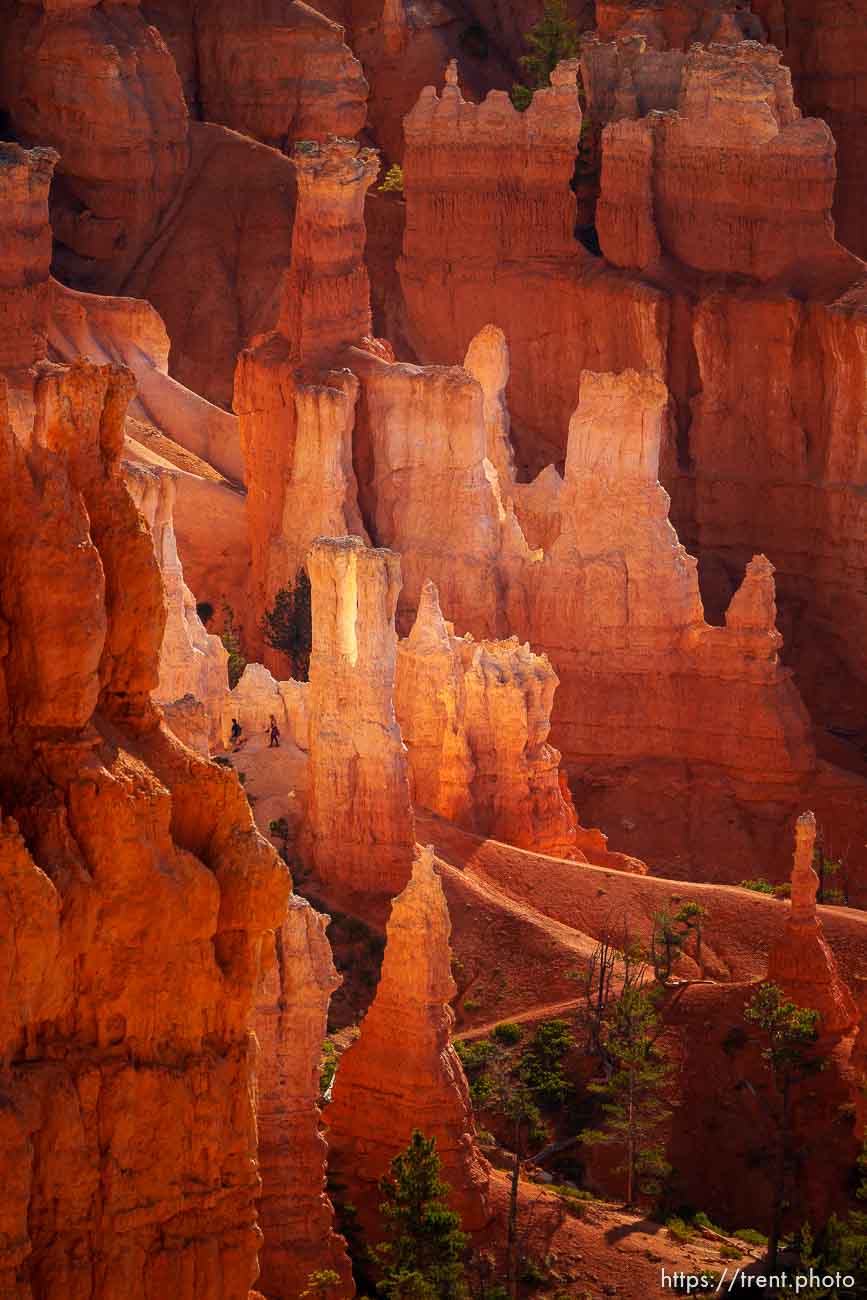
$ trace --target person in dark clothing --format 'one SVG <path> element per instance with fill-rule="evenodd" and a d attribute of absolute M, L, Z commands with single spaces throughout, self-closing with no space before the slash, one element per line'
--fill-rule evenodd
<path fill-rule="evenodd" d="M 233 718 L 230 735 L 230 744 L 234 746 L 240 740 L 242 732 L 242 728 L 237 718 Z"/>
<path fill-rule="evenodd" d="M 280 739 L 280 732 L 275 715 L 271 714 L 269 726 L 269 747 L 279 747 Z"/>

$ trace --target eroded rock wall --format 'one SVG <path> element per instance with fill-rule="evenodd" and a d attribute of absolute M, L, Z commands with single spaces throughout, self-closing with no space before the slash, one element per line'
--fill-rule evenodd
<path fill-rule="evenodd" d="M 207 632 L 197 612 L 195 597 L 185 583 L 177 548 L 173 518 L 177 478 L 170 473 L 128 465 L 125 472 L 126 482 L 134 502 L 150 528 L 162 579 L 166 608 L 166 621 L 159 656 L 159 680 L 151 698 L 163 706 L 168 724 L 178 737 L 194 749 L 207 756 L 211 747 L 220 743 L 225 699 L 228 693 L 227 665 L 228 655 L 219 637 Z"/>
<path fill-rule="evenodd" d="M 475 642 L 469 635 L 458 639 L 442 617 L 435 587 L 429 581 L 423 589 L 417 617 L 409 636 L 399 644 L 395 695 L 398 720 L 408 750 L 415 801 L 481 835 L 558 856 L 576 855 L 576 817 L 568 791 L 561 788 L 558 751 L 547 743 L 557 679 L 547 659 L 512 640 Z"/>
<path fill-rule="evenodd" d="M 288 873 L 256 831 L 237 779 L 195 756 L 162 729 L 148 697 L 158 681 L 159 650 L 166 618 L 162 585 L 149 529 L 137 512 L 120 475 L 123 421 L 133 382 L 127 371 L 81 363 L 69 369 L 44 364 L 34 379 L 32 425 L 14 432 L 0 411 L 0 474 L 11 508 L 3 514 L 0 595 L 4 633 L 0 663 L 0 794 L 4 816 L 0 845 L 4 984 L 0 1069 L 6 1101 L 1 1143 L 6 1182 L 0 1290 L 13 1300 L 106 1300 L 120 1291 L 148 1299 L 245 1300 L 258 1270 L 256 1129 L 250 1095 L 253 1061 L 247 1022 L 260 970 L 264 935 L 282 921 L 289 889 Z"/>

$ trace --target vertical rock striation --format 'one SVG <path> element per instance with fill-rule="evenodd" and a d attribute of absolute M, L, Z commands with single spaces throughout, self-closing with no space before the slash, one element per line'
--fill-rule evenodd
<path fill-rule="evenodd" d="M 0 1291 L 11 1300 L 107 1300 L 121 1293 L 146 1299 L 245 1300 L 256 1275 L 258 1246 L 256 1136 L 250 1095 L 253 1061 L 247 1024 L 262 960 L 264 936 L 284 915 L 290 880 L 273 851 L 257 833 L 236 779 L 192 754 L 161 729 L 148 696 L 157 684 L 165 615 L 163 590 L 149 530 L 132 503 L 120 473 L 124 412 L 133 387 L 128 371 L 82 363 L 67 369 L 43 363 L 34 378 L 32 424 L 12 431 L 0 401 L 0 477 L 9 506 L 2 519 L 0 690 L 0 954 L 4 986 L 0 1062 L 4 1102 L 0 1157 L 6 1185 Z"/>
<path fill-rule="evenodd" d="M 160 29 L 175 57 L 191 114 L 241 132 L 276 148 L 288 151 L 295 140 L 321 140 L 332 134 L 349 137 L 357 135 L 365 123 L 367 87 L 360 64 L 345 43 L 343 27 L 300 0 L 245 0 L 210 0 L 205 6 L 192 0 L 141 0 L 146 18 Z"/>
<path fill-rule="evenodd" d="M 436 1139 L 444 1180 L 452 1186 L 452 1206 L 461 1213 L 465 1229 L 481 1229 L 490 1218 L 487 1199 L 488 1168 L 474 1147 L 474 1129 L 468 1087 L 458 1058 L 448 1038 L 453 1017 L 448 1004 L 456 989 L 450 971 L 450 922 L 448 909 L 431 848 L 419 850 L 409 882 L 393 903 L 377 995 L 362 1024 L 360 1037 L 342 1056 L 333 1087 L 333 1100 L 326 1112 L 333 1171 L 347 1198 L 359 1208 L 361 1223 L 371 1240 L 377 1240 L 381 1229 L 376 1211 L 378 1180 L 389 1171 L 391 1159 L 406 1148 L 414 1129 Z"/>
<path fill-rule="evenodd" d="M 459 639 L 444 621 L 432 582 L 423 589 L 418 615 L 409 636 L 399 644 L 395 700 L 398 719 L 408 749 L 415 801 L 479 834 L 557 856 L 576 854 L 576 819 L 568 789 L 561 786 L 558 751 L 547 743 L 553 699 L 558 681 L 547 659 L 516 640 L 475 642 L 470 635 Z"/>
<path fill-rule="evenodd" d="M 316 540 L 306 561 L 312 589 L 312 648 L 309 677 L 309 786 L 306 831 L 309 851 L 321 880 L 343 892 L 392 897 L 405 886 L 411 869 L 414 830 L 406 752 L 395 715 L 393 697 L 397 641 L 394 618 L 400 584 L 400 559 L 390 551 L 369 549 L 358 537 Z"/>
<path fill-rule="evenodd" d="M 221 739 L 224 700 L 228 693 L 227 666 L 228 655 L 219 637 L 207 632 L 197 612 L 195 597 L 186 585 L 178 553 L 173 520 L 177 476 L 167 472 L 129 465 L 126 470 L 126 482 L 136 506 L 150 528 L 162 578 L 166 607 L 166 620 L 159 658 L 159 680 L 151 697 L 162 706 L 168 724 L 178 737 L 205 756 Z"/>
<path fill-rule="evenodd" d="M 835 259 L 835 248 L 831 215 L 835 175 L 833 138 L 823 121 L 802 118 L 794 103 L 789 71 L 781 65 L 779 51 L 747 41 L 735 46 L 694 47 L 685 58 L 677 110 L 611 123 L 603 130 L 601 198 L 596 212 L 599 237 L 604 257 L 617 266 L 645 269 L 666 253 L 685 265 L 705 272 L 748 275 L 762 282 L 792 273 L 806 263 Z"/>
<path fill-rule="evenodd" d="M 262 1183 L 259 1211 L 264 1240 L 260 1256 L 260 1275 L 257 1285 L 266 1300 L 293 1300 L 303 1292 L 312 1273 L 326 1268 L 338 1274 L 341 1283 L 330 1292 L 342 1300 L 355 1294 L 344 1240 L 334 1232 L 332 1207 L 325 1193 L 326 1144 L 319 1131 L 319 1066 L 331 994 L 340 983 L 325 933 L 328 918 L 317 914 L 304 900 L 292 897 L 284 923 L 275 932 L 276 958 L 260 989 L 253 1023 L 260 1048 L 256 1085 L 256 1110 Z"/>
<path fill-rule="evenodd" d="M 291 262 L 281 288 L 281 308 L 275 330 L 259 338 L 240 356 L 235 377 L 234 407 L 239 417 L 248 491 L 246 507 L 251 542 L 253 599 L 247 629 L 249 643 L 254 652 L 279 673 L 281 666 L 263 645 L 258 623 L 279 589 L 294 587 L 311 542 L 318 536 L 366 535 L 358 507 L 351 443 L 359 384 L 348 370 L 327 370 L 350 344 L 359 343 L 371 330 L 369 281 L 364 263 L 364 196 L 379 167 L 376 152 L 333 138 L 324 145 L 296 149 L 293 161 L 298 176 L 298 203 L 292 235 Z"/>

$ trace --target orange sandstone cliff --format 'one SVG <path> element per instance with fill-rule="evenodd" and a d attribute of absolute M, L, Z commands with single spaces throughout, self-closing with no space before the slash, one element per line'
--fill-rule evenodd
<path fill-rule="evenodd" d="M 199 759 L 164 732 L 148 696 L 156 683 L 165 615 L 162 584 L 149 533 L 119 475 L 124 411 L 133 386 L 127 371 L 82 365 L 43 368 L 34 379 L 34 421 L 12 429 L 3 402 L 1 471 L 12 505 L 3 522 L 0 786 L 4 819 L 0 847 L 4 903 L 4 984 L 15 993 L 3 1001 L 2 1074 L 6 1103 L 2 1145 L 6 1179 L 0 1290 L 12 1300 L 81 1300 L 115 1295 L 118 1287 L 145 1300 L 171 1295 L 209 1300 L 216 1294 L 243 1300 L 256 1277 L 258 1242 L 255 1120 L 250 1097 L 253 1055 L 247 1023 L 262 960 L 264 934 L 281 921 L 289 887 L 288 874 L 255 828 L 236 778 Z"/>

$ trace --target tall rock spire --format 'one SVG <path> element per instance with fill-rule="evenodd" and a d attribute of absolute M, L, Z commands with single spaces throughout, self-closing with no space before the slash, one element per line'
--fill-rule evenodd
<path fill-rule="evenodd" d="M 782 937 L 769 952 L 768 978 L 782 988 L 798 1005 L 819 1010 L 823 1034 L 844 1034 L 855 1025 L 859 1016 L 852 994 L 839 974 L 834 957 L 826 941 L 815 903 L 820 880 L 812 865 L 816 831 L 816 820 L 813 812 L 805 812 L 797 820 L 795 831 L 795 854 L 792 874 L 791 911 Z"/>
<path fill-rule="evenodd" d="M 453 1015 L 448 1004 L 455 991 L 450 966 L 450 917 L 431 847 L 418 850 L 410 882 L 394 901 L 387 929 L 387 943 L 376 997 L 363 1022 L 359 1038 L 342 1057 L 334 1084 L 332 1105 L 326 1111 L 332 1169 L 348 1200 L 358 1207 L 365 1230 L 376 1229 L 377 1181 L 388 1172 L 391 1160 L 408 1145 L 413 1129 L 436 1139 L 444 1180 L 451 1186 L 453 1207 L 460 1212 L 465 1229 L 480 1228 L 490 1218 L 487 1199 L 488 1167 L 475 1148 L 473 1119 L 466 1078 L 449 1038 Z"/>

